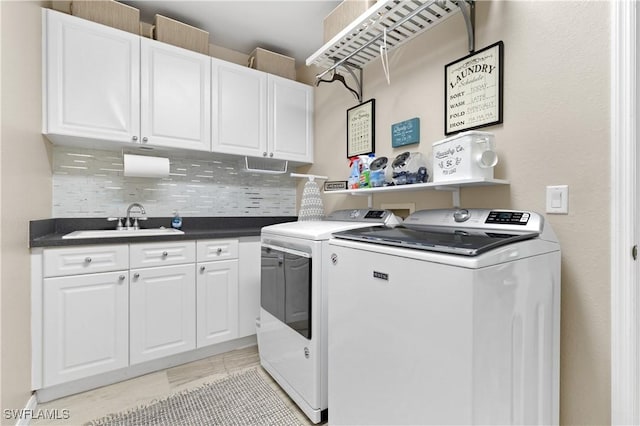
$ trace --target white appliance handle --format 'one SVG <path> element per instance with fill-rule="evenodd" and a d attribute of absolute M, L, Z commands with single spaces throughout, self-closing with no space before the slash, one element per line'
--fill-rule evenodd
<path fill-rule="evenodd" d="M 279 251 L 295 255 L 307 258 L 311 258 L 311 254 L 296 250 L 268 244 L 263 243 L 262 246 L 268 248 Z"/>

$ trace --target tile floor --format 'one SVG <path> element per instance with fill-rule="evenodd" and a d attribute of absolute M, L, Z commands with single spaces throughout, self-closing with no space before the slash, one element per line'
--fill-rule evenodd
<path fill-rule="evenodd" d="M 127 410 L 151 403 L 152 401 L 165 398 L 174 393 L 190 389 L 225 378 L 230 374 L 261 365 L 256 346 L 251 346 L 149 374 L 97 389 L 59 399 L 38 405 L 37 409 L 61 410 L 65 409 L 69 410 L 70 418 L 66 420 L 33 420 L 31 425 L 80 425 L 108 414 Z M 303 424 L 310 425 L 312 424 L 267 372 L 260 368 L 259 370 L 285 403 L 293 411 Z"/>

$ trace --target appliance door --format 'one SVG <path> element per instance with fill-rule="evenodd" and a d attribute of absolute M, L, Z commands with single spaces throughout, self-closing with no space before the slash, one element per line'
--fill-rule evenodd
<path fill-rule="evenodd" d="M 441 252 L 445 253 L 470 256 L 475 256 L 506 245 L 537 237 L 538 232 L 512 232 L 489 230 L 444 228 L 446 227 L 434 228 L 414 226 L 410 228 L 402 225 L 392 229 L 377 227 L 360 228 L 334 233 L 333 236 L 337 238 L 376 244 L 404 247 L 412 249 Z"/>
<path fill-rule="evenodd" d="M 302 251 L 289 248 L 263 245 L 261 259 L 261 307 L 285 324 L 307 339 L 311 339 L 311 325 L 312 321 L 311 308 L 312 264 L 311 254 Z"/>

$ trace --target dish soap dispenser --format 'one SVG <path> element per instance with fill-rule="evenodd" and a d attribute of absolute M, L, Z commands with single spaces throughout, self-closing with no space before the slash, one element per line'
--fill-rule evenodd
<path fill-rule="evenodd" d="M 171 223 L 172 228 L 180 230 L 182 227 L 182 219 L 179 214 L 177 210 L 175 210 L 174 213 Z"/>

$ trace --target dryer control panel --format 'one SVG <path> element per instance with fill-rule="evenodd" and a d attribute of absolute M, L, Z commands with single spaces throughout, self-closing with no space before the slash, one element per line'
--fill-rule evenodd
<path fill-rule="evenodd" d="M 326 220 L 331 221 L 341 221 L 362 222 L 381 223 L 388 227 L 393 227 L 403 222 L 402 219 L 395 215 L 390 210 L 374 209 L 349 209 L 347 210 L 338 210 L 333 212 L 326 217 Z"/>

